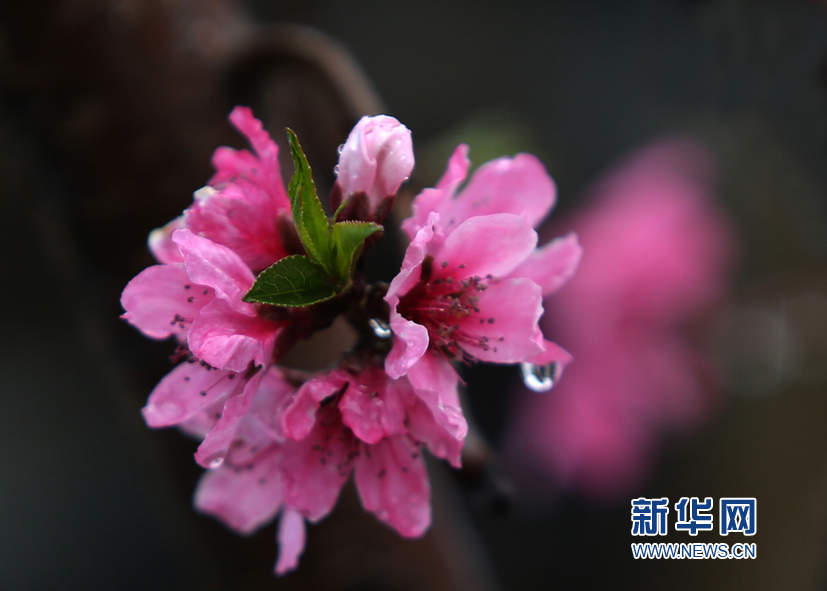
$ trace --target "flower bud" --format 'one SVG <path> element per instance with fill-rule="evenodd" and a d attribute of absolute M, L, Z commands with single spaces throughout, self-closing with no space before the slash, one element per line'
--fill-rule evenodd
<path fill-rule="evenodd" d="M 392 200 L 402 183 L 409 177 L 414 165 L 411 136 L 410 130 L 392 117 L 383 115 L 372 117 L 363 117 L 352 130 L 342 149 L 337 170 L 338 178 L 332 197 L 334 209 L 354 195 L 364 193 L 369 203 L 369 219 L 379 221 L 389 212 Z"/>

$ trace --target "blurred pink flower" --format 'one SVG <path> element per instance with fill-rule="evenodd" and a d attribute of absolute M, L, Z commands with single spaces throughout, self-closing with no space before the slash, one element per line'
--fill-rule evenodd
<path fill-rule="evenodd" d="M 360 219 L 381 222 L 391 210 L 395 196 L 400 186 L 410 175 L 414 165 L 411 132 L 395 118 L 383 115 L 372 117 L 363 117 L 352 130 L 341 150 L 337 173 L 337 179 L 331 198 L 332 209 L 336 210 L 343 201 L 350 201 L 339 219 Z"/>
<path fill-rule="evenodd" d="M 712 169 L 710 156 L 701 145 L 674 139 L 649 146 L 622 164 L 597 186 L 593 201 L 561 226 L 576 231 L 586 252 L 576 275 L 547 307 L 542 328 L 567 345 L 576 359 L 556 388 L 546 395 L 522 394 L 508 435 L 507 456 L 528 475 L 541 473 L 552 477 L 561 488 L 577 488 L 594 496 L 609 497 L 629 491 L 645 474 L 663 434 L 690 426 L 703 416 L 711 400 L 704 358 L 681 330 L 723 294 L 733 255 L 734 240 L 730 227 L 711 199 Z"/>
<path fill-rule="evenodd" d="M 454 359 L 500 363 L 559 363 L 561 369 L 571 357 L 558 346 L 544 339 L 538 323 L 543 312 L 542 297 L 555 291 L 575 272 L 581 252 L 574 234 L 537 249 L 538 238 L 533 226 L 539 223 L 554 205 L 556 189 L 544 167 L 533 155 L 519 154 L 513 158 L 500 158 L 480 166 L 464 189 L 457 191 L 470 168 L 466 145 L 460 145 L 449 160 L 446 172 L 435 188 L 426 189 L 414 199 L 412 216 L 403 222 L 403 228 L 411 238 L 400 272 L 392 282 L 385 298 L 390 307 L 390 324 L 396 338 L 386 361 L 386 370 L 392 378 L 407 375 L 416 388 L 437 392 L 441 397 L 456 384 L 449 361 Z"/>

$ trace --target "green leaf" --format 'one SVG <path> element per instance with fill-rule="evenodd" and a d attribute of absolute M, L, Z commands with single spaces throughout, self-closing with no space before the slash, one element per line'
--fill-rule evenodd
<path fill-rule="evenodd" d="M 317 193 L 312 177 L 312 172 L 296 135 L 291 129 L 287 128 L 286 131 L 295 168 L 295 172 L 288 186 L 288 194 L 290 198 L 294 223 L 301 241 L 310 258 L 330 271 L 332 263 L 330 248 L 330 224 Z"/>
<path fill-rule="evenodd" d="M 311 305 L 334 297 L 337 293 L 326 270 L 319 264 L 302 255 L 291 255 L 278 261 L 260 273 L 250 291 L 244 296 L 243 301 L 270 304 L 278 306 L 299 307 Z"/>
<path fill-rule="evenodd" d="M 365 240 L 374 233 L 384 229 L 381 225 L 371 222 L 346 221 L 334 224 L 332 228 L 331 247 L 337 275 L 342 283 L 349 283 L 351 278 L 353 263 L 357 259 Z"/>

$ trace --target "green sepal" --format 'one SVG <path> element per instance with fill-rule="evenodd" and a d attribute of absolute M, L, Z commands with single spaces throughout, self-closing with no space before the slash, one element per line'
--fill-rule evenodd
<path fill-rule="evenodd" d="M 314 261 L 330 271 L 332 262 L 330 248 L 330 224 L 317 193 L 312 177 L 312 172 L 296 135 L 290 128 L 286 129 L 295 171 L 288 187 L 288 194 L 290 199 L 293 218 L 299 237 L 309 257 Z"/>
<path fill-rule="evenodd" d="M 337 275 L 344 282 L 350 282 L 354 261 L 358 258 L 365 240 L 373 234 L 384 230 L 381 225 L 371 222 L 346 221 L 337 223 L 332 226 L 331 239 L 331 248 Z"/>
<path fill-rule="evenodd" d="M 289 307 L 303 307 L 327 300 L 337 295 L 337 291 L 331 281 L 330 275 L 322 265 L 302 255 L 291 255 L 281 259 L 260 273 L 250 291 L 244 296 L 243 301 L 250 303 L 254 302 Z"/>

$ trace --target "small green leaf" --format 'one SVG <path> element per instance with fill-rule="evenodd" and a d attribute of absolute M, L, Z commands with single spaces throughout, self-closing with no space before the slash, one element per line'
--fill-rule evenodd
<path fill-rule="evenodd" d="M 321 265 L 302 255 L 291 255 L 278 261 L 260 273 L 250 291 L 244 296 L 243 301 L 270 304 L 278 306 L 299 307 L 311 305 L 334 297 L 338 293 L 332 285 L 330 276 Z"/>
<path fill-rule="evenodd" d="M 334 224 L 332 228 L 331 245 L 337 275 L 343 283 L 349 283 L 351 278 L 353 262 L 357 259 L 364 241 L 374 233 L 384 229 L 381 225 L 371 222 L 346 221 Z"/>
<path fill-rule="evenodd" d="M 288 194 L 290 198 L 293 217 L 298 234 L 310 258 L 329 270 L 332 263 L 330 254 L 330 224 L 317 193 L 312 177 L 312 172 L 296 135 L 291 129 L 287 128 L 286 131 L 295 168 L 295 172 L 288 186 Z"/>

